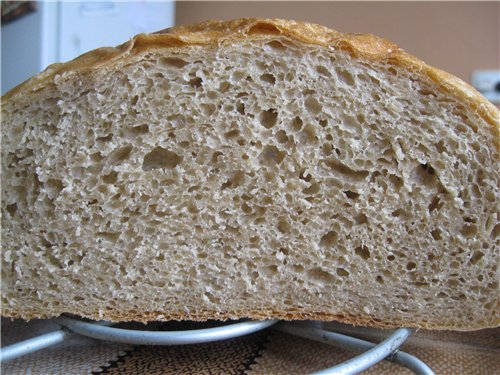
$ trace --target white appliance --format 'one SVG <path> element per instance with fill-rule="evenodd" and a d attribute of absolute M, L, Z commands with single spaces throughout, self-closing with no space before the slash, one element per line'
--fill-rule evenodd
<path fill-rule="evenodd" d="M 486 97 L 490 101 L 495 104 L 500 105 L 500 70 L 481 70 L 473 72 L 472 77 L 472 85 Z"/>
<path fill-rule="evenodd" d="M 174 25 L 175 2 L 171 1 L 67 1 L 58 2 L 38 1 L 36 11 L 1 27 L 1 89 L 2 95 L 12 88 L 53 63 L 68 61 L 92 49 L 104 46 L 114 46 L 124 42 L 139 33 L 157 31 Z"/>

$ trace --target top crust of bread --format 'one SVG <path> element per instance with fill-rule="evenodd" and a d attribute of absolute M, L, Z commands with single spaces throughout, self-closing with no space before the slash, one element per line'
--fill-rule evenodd
<path fill-rule="evenodd" d="M 412 55 L 407 53 L 392 42 L 371 34 L 342 33 L 317 24 L 279 19 L 242 18 L 230 21 L 211 20 L 197 24 L 176 26 L 151 34 L 139 34 L 123 44 L 116 47 L 104 47 L 88 52 L 69 62 L 50 65 L 47 69 L 16 87 L 2 97 L 2 103 L 18 95 L 27 95 L 53 83 L 54 79 L 69 79 L 73 75 L 98 69 L 112 69 L 117 62 L 144 51 L 165 48 L 177 49 L 191 45 L 219 45 L 234 41 L 252 38 L 258 39 L 270 35 L 279 35 L 305 43 L 313 44 L 346 51 L 352 55 L 366 59 L 384 61 L 428 77 L 446 93 L 464 101 L 489 123 L 493 126 L 496 138 L 499 138 L 500 120 L 499 110 L 472 87 L 460 79 L 446 72 L 430 66 Z M 496 142 L 497 150 L 500 146 L 500 142 Z"/>

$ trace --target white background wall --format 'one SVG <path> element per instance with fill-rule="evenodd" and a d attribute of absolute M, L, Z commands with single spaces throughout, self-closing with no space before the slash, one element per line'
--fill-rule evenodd
<path fill-rule="evenodd" d="M 157 31 L 174 25 L 174 1 L 130 1 L 126 2 L 112 1 L 64 1 L 62 2 L 38 2 L 37 11 L 12 22 L 2 26 L 1 47 L 1 89 L 2 95 L 15 86 L 44 69 L 51 63 L 67 61 L 93 49 L 104 46 L 113 46 L 123 43 L 136 34 Z"/>

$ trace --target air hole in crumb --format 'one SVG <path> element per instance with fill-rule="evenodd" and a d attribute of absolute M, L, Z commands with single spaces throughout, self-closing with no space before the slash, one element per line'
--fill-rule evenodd
<path fill-rule="evenodd" d="M 221 190 L 223 190 L 227 188 L 229 188 L 233 189 L 243 185 L 245 182 L 245 173 L 242 171 L 238 170 L 238 171 L 233 172 L 230 178 L 222 185 Z"/>
<path fill-rule="evenodd" d="M 288 222 L 285 218 L 281 218 L 278 222 L 277 228 L 279 232 L 285 234 L 290 232 L 291 228 L 290 224 Z"/>
<path fill-rule="evenodd" d="M 188 64 L 188 62 L 179 58 L 166 58 L 162 57 L 164 58 L 160 58 L 160 64 L 166 65 L 171 67 L 180 68 L 181 68 Z"/>
<path fill-rule="evenodd" d="M 417 91 L 417 92 L 422 95 L 424 96 L 428 96 L 430 95 L 434 97 L 436 97 L 436 96 L 435 92 L 431 91 L 432 90 L 425 88 L 423 88 Z"/>
<path fill-rule="evenodd" d="M 262 198 L 262 204 L 267 205 L 272 205 L 273 201 L 272 197 L 268 196 L 266 196 Z"/>
<path fill-rule="evenodd" d="M 130 155 L 133 148 L 132 145 L 128 145 L 117 149 L 110 154 L 108 161 L 110 165 L 118 165 L 122 163 L 128 159 Z"/>
<path fill-rule="evenodd" d="M 204 115 L 208 117 L 209 117 L 214 114 L 215 110 L 216 112 L 216 107 L 214 104 L 210 103 L 203 103 L 205 104 L 201 104 L 201 107 Z"/>
<path fill-rule="evenodd" d="M 277 124 L 277 118 L 278 114 L 276 110 L 277 109 L 269 109 L 269 110 L 261 112 L 260 117 L 260 121 L 262 125 L 263 126 L 267 129 L 269 129 L 273 127 Z"/>
<path fill-rule="evenodd" d="M 349 86 L 353 86 L 355 83 L 354 77 L 353 77 L 351 73 L 348 72 L 337 67 L 335 70 L 337 74 L 337 77 L 341 80 L 339 81 L 343 82 Z"/>
<path fill-rule="evenodd" d="M 396 76 L 397 74 L 398 76 L 397 70 L 395 68 L 391 67 L 390 67 L 387 69 L 389 73 Z"/>
<path fill-rule="evenodd" d="M 369 175 L 368 171 L 361 170 L 357 171 L 352 169 L 334 158 L 324 159 L 324 162 L 331 170 L 340 174 L 349 179 L 359 181 L 365 179 Z M 337 149 L 334 150 L 337 151 Z"/>
<path fill-rule="evenodd" d="M 100 152 L 97 152 L 90 155 L 90 158 L 92 161 L 97 163 L 103 160 L 104 158 Z"/>
<path fill-rule="evenodd" d="M 284 255 L 289 255 L 289 250 L 286 248 L 280 248 L 278 251 Z"/>
<path fill-rule="evenodd" d="M 441 230 L 437 228 L 433 230 L 432 229 L 431 234 L 434 240 L 439 241 L 442 239 L 441 234 Z"/>
<path fill-rule="evenodd" d="M 303 126 L 303 122 L 301 118 L 300 117 L 296 117 L 292 120 L 291 125 L 291 127 L 293 131 L 297 131 L 301 130 L 302 126 Z"/>
<path fill-rule="evenodd" d="M 103 181 L 106 183 L 110 184 L 114 184 L 117 180 L 118 173 L 119 172 L 113 171 L 108 174 L 102 177 Z"/>
<path fill-rule="evenodd" d="M 285 131 L 283 130 L 279 130 L 275 135 L 275 136 L 277 140 L 280 144 L 286 143 L 288 140 L 288 138 Z"/>
<path fill-rule="evenodd" d="M 348 277 L 350 273 L 346 270 L 343 268 L 340 267 L 336 269 L 337 276 L 338 275 L 342 277 Z"/>
<path fill-rule="evenodd" d="M 303 190 L 302 192 L 307 195 L 313 195 L 319 192 L 320 190 L 320 185 L 317 183 L 312 183 L 310 186 L 304 189 Z"/>
<path fill-rule="evenodd" d="M 392 255 L 388 255 L 387 258 L 387 260 L 392 261 L 394 261 L 396 259 L 394 255 L 390 254 Z"/>
<path fill-rule="evenodd" d="M 344 193 L 347 197 L 348 198 L 353 200 L 357 199 L 360 195 L 361 194 L 352 191 L 346 190 L 348 191 L 344 191 Z"/>
<path fill-rule="evenodd" d="M 146 124 L 142 124 L 144 125 L 135 126 L 124 130 L 124 135 L 129 138 L 134 138 L 140 135 L 145 134 L 149 132 L 149 126 Z"/>
<path fill-rule="evenodd" d="M 492 230 L 490 234 L 490 238 L 494 240 L 496 240 L 500 235 L 500 224 L 496 224 Z"/>
<path fill-rule="evenodd" d="M 382 276 L 378 275 L 375 280 L 380 284 L 384 284 L 384 281 Z"/>
<path fill-rule="evenodd" d="M 487 287 L 494 290 L 498 289 L 498 281 L 493 281 L 495 282 L 488 283 Z M 492 273 L 491 275 L 490 273 L 490 277 L 493 277 Z"/>
<path fill-rule="evenodd" d="M 263 81 L 273 85 L 276 83 L 276 79 L 274 75 L 267 73 L 260 75 L 260 79 Z"/>
<path fill-rule="evenodd" d="M 306 172 L 304 168 L 303 170 L 301 170 L 299 174 L 299 178 L 307 182 L 310 182 L 312 179 L 312 175 L 308 173 L 306 175 Z"/>
<path fill-rule="evenodd" d="M 120 233 L 118 232 L 101 232 L 97 233 L 97 237 L 98 237 L 111 242 L 116 242 L 118 239 L 120 235 Z"/>
<path fill-rule="evenodd" d="M 277 41 L 272 41 L 266 44 L 266 45 L 273 49 L 278 51 L 282 51 L 286 49 L 286 46 L 283 44 Z"/>
<path fill-rule="evenodd" d="M 402 218 L 406 217 L 406 213 L 405 210 L 400 208 L 401 209 L 397 209 L 395 210 L 390 214 L 394 217 L 404 217 Z"/>
<path fill-rule="evenodd" d="M 218 89 L 221 93 L 225 93 L 226 92 L 230 89 L 231 85 L 229 82 L 225 81 L 219 84 L 219 89 Z"/>
<path fill-rule="evenodd" d="M 357 255 L 363 259 L 365 260 L 369 259 L 371 254 L 370 253 L 369 249 L 365 246 L 359 246 L 354 249 L 356 255 Z"/>
<path fill-rule="evenodd" d="M 280 151 L 277 147 L 273 146 L 265 146 L 261 154 L 260 155 L 260 160 L 261 160 L 263 164 L 270 166 L 276 165 L 281 163 L 286 155 L 286 152 Z"/>
<path fill-rule="evenodd" d="M 275 265 L 271 265 L 264 268 L 264 274 L 266 274 L 268 276 L 276 275 L 278 272 L 278 267 Z"/>
<path fill-rule="evenodd" d="M 312 269 L 307 271 L 307 277 L 309 278 L 314 282 L 318 282 L 324 284 L 330 284 L 335 282 L 335 277 L 329 273 L 325 271 L 320 268 L 314 268 Z"/>
<path fill-rule="evenodd" d="M 440 199 L 438 196 L 434 196 L 431 202 L 428 207 L 429 212 L 433 212 L 434 210 L 439 209 L 442 207 L 442 202 L 441 204 Z"/>
<path fill-rule="evenodd" d="M 246 214 L 251 214 L 253 211 L 251 207 L 246 203 L 243 203 L 241 206 L 242 211 Z"/>
<path fill-rule="evenodd" d="M 190 85 L 195 88 L 199 88 L 201 87 L 203 82 L 202 78 L 198 77 L 194 78 L 192 78 L 189 82 Z"/>
<path fill-rule="evenodd" d="M 438 180 L 435 171 L 433 167 L 426 163 L 427 164 L 421 164 L 414 169 L 412 173 L 412 180 L 416 183 L 427 187 L 431 187 L 436 184 Z"/>
<path fill-rule="evenodd" d="M 447 150 L 447 148 L 445 144 L 441 139 L 439 142 L 435 144 L 435 146 L 438 152 L 442 154 L 446 152 Z"/>
<path fill-rule="evenodd" d="M 316 132 L 314 126 L 310 125 L 307 125 L 299 135 L 299 140 L 300 138 L 301 143 L 310 143 L 314 142 L 317 138 L 316 137 Z"/>
<path fill-rule="evenodd" d="M 15 203 L 8 205 L 6 207 L 7 212 L 9 212 L 9 214 L 13 217 L 15 214 L 17 210 L 17 204 Z"/>
<path fill-rule="evenodd" d="M 255 225 L 264 225 L 266 223 L 266 219 L 263 217 L 259 217 L 254 220 Z"/>
<path fill-rule="evenodd" d="M 332 153 L 333 148 L 331 144 L 328 143 L 324 143 L 322 147 L 322 151 L 325 156 L 330 156 Z"/>
<path fill-rule="evenodd" d="M 406 269 L 410 271 L 415 269 L 416 268 L 416 264 L 413 262 L 408 262 L 406 266 Z"/>
<path fill-rule="evenodd" d="M 470 261 L 470 263 L 474 265 L 476 264 L 483 258 L 484 254 L 483 252 L 479 251 L 475 251 L 469 261 Z"/>
<path fill-rule="evenodd" d="M 324 235 L 321 239 L 319 245 L 324 248 L 330 248 L 334 246 L 337 240 L 338 236 L 338 234 L 334 231 L 330 231 Z"/>
<path fill-rule="evenodd" d="M 87 202 L 87 204 L 88 206 L 93 205 L 98 203 L 98 200 L 97 199 L 93 199 L 93 200 Z"/>
<path fill-rule="evenodd" d="M 217 151 L 213 153 L 211 158 L 211 162 L 214 163 L 214 164 L 218 162 L 219 156 L 222 156 L 223 154 L 222 152 L 218 151 Z"/>
<path fill-rule="evenodd" d="M 326 67 L 322 66 L 317 66 L 316 68 L 316 72 L 323 76 L 327 77 L 331 77 L 331 73 L 330 72 Z"/>
<path fill-rule="evenodd" d="M 354 219 L 356 223 L 356 224 L 360 225 L 364 224 L 368 222 L 368 219 L 366 215 L 362 213 L 360 214 L 358 214 Z"/>
<path fill-rule="evenodd" d="M 236 129 L 232 130 L 231 130 L 223 134 L 226 139 L 231 139 L 239 136 L 240 135 L 240 131 Z"/>
<path fill-rule="evenodd" d="M 312 96 L 308 96 L 305 100 L 305 102 L 304 103 L 306 108 L 310 113 L 315 114 L 320 113 L 322 110 L 322 106 L 318 101 L 317 99 Z"/>
<path fill-rule="evenodd" d="M 403 180 L 403 179 L 398 176 L 390 174 L 388 178 L 388 179 L 391 183 L 393 186 L 395 190 L 399 190 L 404 185 Z"/>
<path fill-rule="evenodd" d="M 465 223 L 460 232 L 463 236 L 468 238 L 472 237 L 477 234 L 478 230 L 476 225 L 471 223 Z"/>
<path fill-rule="evenodd" d="M 245 193 L 241 195 L 241 199 L 243 199 L 245 201 L 249 201 L 253 199 L 253 196 L 246 193 Z"/>
<path fill-rule="evenodd" d="M 176 167 L 182 161 L 182 157 L 175 153 L 161 147 L 155 147 L 152 151 L 145 155 L 143 162 L 142 169 L 145 171 L 149 171 L 155 169 L 172 169 Z"/>
<path fill-rule="evenodd" d="M 49 179 L 45 185 L 45 188 L 50 199 L 53 199 L 62 191 L 64 187 L 62 181 L 58 179 Z"/>
<path fill-rule="evenodd" d="M 249 241 L 253 244 L 259 244 L 260 242 L 260 238 L 258 236 L 254 236 L 250 238 Z"/>
<path fill-rule="evenodd" d="M 188 212 L 193 213 L 191 214 L 196 214 L 200 212 L 200 211 L 196 205 L 195 203 L 191 202 L 190 202 L 187 207 L 188 208 Z"/>
<path fill-rule="evenodd" d="M 245 106 L 245 104 L 241 102 L 238 102 L 236 106 L 236 108 L 237 112 L 241 115 L 245 115 L 246 111 Z"/>

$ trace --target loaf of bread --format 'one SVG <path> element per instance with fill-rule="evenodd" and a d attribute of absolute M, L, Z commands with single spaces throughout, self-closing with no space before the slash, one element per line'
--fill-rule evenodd
<path fill-rule="evenodd" d="M 343 34 L 317 25 L 280 20 L 245 19 L 228 22 L 210 22 L 139 35 L 119 47 L 97 49 L 67 63 L 53 65 L 2 97 L 2 316 L 30 319 L 54 317 L 64 313 L 111 321 L 194 320 L 254 318 L 331 320 L 382 327 L 420 327 L 438 329 L 471 330 L 499 326 L 499 111 L 471 87 L 455 77 L 425 64 L 390 42 L 371 35 Z"/>

